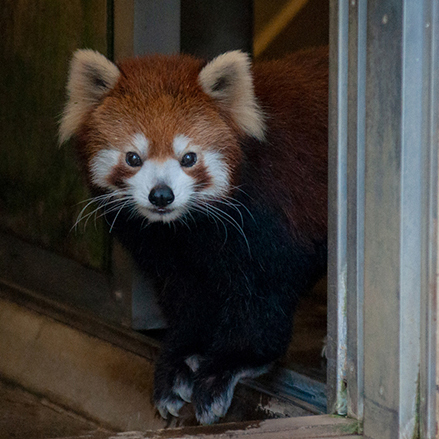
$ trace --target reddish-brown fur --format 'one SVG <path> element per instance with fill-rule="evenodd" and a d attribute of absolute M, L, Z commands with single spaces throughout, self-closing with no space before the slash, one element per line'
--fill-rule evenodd
<path fill-rule="evenodd" d="M 260 162 L 261 178 L 261 188 L 269 192 L 271 198 L 287 215 L 295 231 L 299 232 L 302 237 L 314 237 L 318 239 L 326 237 L 327 224 L 327 131 L 321 128 L 327 126 L 328 112 L 328 53 L 326 47 L 318 50 L 299 52 L 284 59 L 264 63 L 256 64 L 254 68 L 254 80 L 256 96 L 264 112 L 269 115 L 266 121 L 268 128 L 268 144 L 263 146 L 263 151 L 254 153 Z M 264 163 L 269 163 L 268 168 Z"/>
<path fill-rule="evenodd" d="M 255 91 L 257 101 L 266 117 L 267 144 L 254 145 L 252 158 L 260 170 L 261 188 L 287 216 L 295 233 L 299 232 L 302 237 L 314 237 L 320 239 L 326 235 L 327 213 L 326 207 L 327 191 L 327 135 L 320 128 L 327 125 L 327 79 L 328 65 L 326 48 L 307 52 L 300 52 L 281 60 L 254 64 L 253 70 Z M 116 85 L 98 108 L 89 115 L 85 115 L 80 138 L 79 149 L 87 163 L 103 145 L 112 145 L 123 149 L 127 140 L 137 132 L 145 132 L 150 143 L 148 157 L 163 161 L 173 155 L 172 143 L 175 135 L 184 134 L 200 145 L 212 145 L 223 153 L 227 164 L 234 173 L 243 155 L 238 144 L 243 139 L 243 134 L 227 113 L 210 97 L 204 93 L 198 81 L 198 74 L 206 63 L 188 56 L 152 56 L 123 61 L 118 65 L 122 73 Z M 204 167 L 184 170 L 193 175 L 204 188 L 211 183 Z M 130 171 L 121 165 L 111 176 L 112 183 L 119 185 Z"/>
<path fill-rule="evenodd" d="M 173 156 L 172 143 L 176 135 L 183 134 L 199 145 L 211 145 L 220 150 L 225 157 L 225 161 L 231 169 L 235 168 L 242 158 L 237 139 L 238 129 L 227 114 L 222 111 L 218 112 L 218 107 L 202 90 L 196 79 L 203 65 L 201 61 L 188 56 L 165 57 L 161 55 L 143 58 L 129 59 L 120 63 L 121 76 L 115 87 L 96 110 L 85 116 L 82 128 L 82 138 L 79 144 L 80 153 L 88 163 L 102 146 L 110 144 L 117 148 L 123 149 L 128 139 L 138 132 L 146 133 L 149 143 L 148 159 L 163 161 Z M 197 167 L 196 171 L 189 168 L 185 171 L 190 175 L 194 174 L 201 179 L 200 183 L 206 187 L 211 183 L 208 175 Z M 113 179 L 120 181 L 121 175 Z"/>

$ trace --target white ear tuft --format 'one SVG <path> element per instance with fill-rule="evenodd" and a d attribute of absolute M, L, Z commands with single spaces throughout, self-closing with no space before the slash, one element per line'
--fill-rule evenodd
<path fill-rule="evenodd" d="M 90 109 L 94 107 L 107 92 L 113 88 L 119 77 L 120 72 L 116 65 L 109 61 L 106 57 L 95 51 L 91 50 L 77 50 L 74 55 L 71 62 L 67 87 L 68 95 L 68 100 L 63 113 L 59 131 L 59 139 L 61 144 L 68 140 L 77 130 L 85 113 Z"/>
<path fill-rule="evenodd" d="M 199 81 L 205 93 L 209 95 L 226 107 L 231 113 L 236 123 L 248 134 L 262 140 L 264 137 L 264 132 L 265 126 L 262 112 L 257 103 L 254 92 L 252 75 L 250 67 L 251 63 L 249 56 L 241 51 L 231 51 L 223 54 L 214 59 L 203 68 L 199 75 Z"/>

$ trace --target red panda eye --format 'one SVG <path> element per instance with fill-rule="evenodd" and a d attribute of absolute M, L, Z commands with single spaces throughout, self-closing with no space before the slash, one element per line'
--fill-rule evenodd
<path fill-rule="evenodd" d="M 180 164 L 184 167 L 190 167 L 194 165 L 197 161 L 197 157 L 196 153 L 192 152 L 188 152 L 190 153 L 186 153 L 181 160 Z"/>
<path fill-rule="evenodd" d="M 128 152 L 126 155 L 126 163 L 131 167 L 138 167 L 142 165 L 142 161 L 140 157 L 137 153 L 132 152 Z"/>

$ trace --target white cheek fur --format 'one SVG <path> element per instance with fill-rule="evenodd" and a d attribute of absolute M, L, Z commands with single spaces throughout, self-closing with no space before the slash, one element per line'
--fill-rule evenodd
<path fill-rule="evenodd" d="M 97 186 L 106 189 L 118 189 L 110 185 L 108 181 L 108 177 L 111 173 L 112 169 L 117 165 L 120 159 L 122 153 L 116 150 L 106 149 L 98 152 L 91 161 L 90 165 L 91 177 L 92 182 Z"/>
<path fill-rule="evenodd" d="M 204 162 L 206 167 L 209 174 L 213 180 L 213 184 L 205 190 L 201 192 L 201 196 L 205 195 L 209 197 L 220 197 L 228 192 L 229 186 L 229 170 L 227 166 L 224 162 L 222 155 L 220 153 L 212 151 L 207 151 L 204 155 Z"/>
<path fill-rule="evenodd" d="M 124 153 L 115 149 L 103 149 L 97 153 L 91 161 L 90 165 L 91 177 L 92 182 L 100 188 L 116 190 L 117 188 L 112 185 L 108 181 L 108 177 L 111 173 L 113 169 L 120 161 L 121 157 Z M 148 139 L 141 133 L 137 133 L 132 137 L 131 142 L 127 143 L 126 151 L 134 150 L 139 153 L 141 157 L 146 156 L 148 151 L 149 143 Z"/>

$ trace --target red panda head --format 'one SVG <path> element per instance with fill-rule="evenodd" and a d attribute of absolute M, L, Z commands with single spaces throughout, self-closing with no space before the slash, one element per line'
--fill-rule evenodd
<path fill-rule="evenodd" d="M 238 51 L 225 53 L 209 63 L 187 56 L 152 56 L 126 60 L 116 65 L 98 53 L 90 50 L 78 50 L 72 60 L 67 88 L 69 96 L 60 127 L 60 141 L 64 142 L 71 137 L 75 137 L 78 151 L 91 186 L 99 192 L 108 194 L 132 204 L 137 212 L 151 221 L 169 222 L 179 218 L 192 208 L 197 209 L 208 203 L 226 196 L 233 188 L 235 171 L 241 158 L 239 139 L 244 135 L 264 139 L 263 119 L 254 94 L 249 57 Z"/>

